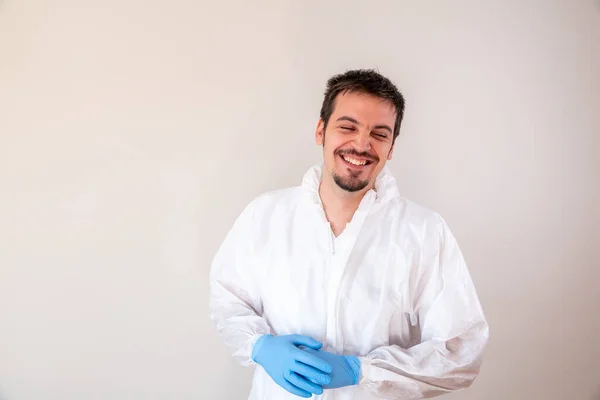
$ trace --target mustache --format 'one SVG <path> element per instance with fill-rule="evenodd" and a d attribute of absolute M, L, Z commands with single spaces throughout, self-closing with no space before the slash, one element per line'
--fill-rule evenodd
<path fill-rule="evenodd" d="M 340 155 L 354 156 L 367 159 L 371 161 L 379 161 L 379 159 L 376 155 L 366 152 L 359 152 L 353 149 L 348 149 L 344 150 L 339 150 L 335 152 L 335 154 Z"/>

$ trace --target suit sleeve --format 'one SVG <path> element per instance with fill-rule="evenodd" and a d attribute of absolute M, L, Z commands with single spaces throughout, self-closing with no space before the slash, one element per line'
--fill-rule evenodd
<path fill-rule="evenodd" d="M 483 353 L 489 339 L 489 329 L 472 280 L 456 240 L 442 219 L 438 227 L 437 244 L 429 246 L 432 250 L 422 249 L 422 261 L 414 283 L 408 290 L 416 327 L 420 337 L 416 345 L 406 348 L 394 345 L 380 347 L 361 358 L 361 377 L 359 383 L 364 389 L 381 398 L 429 398 L 467 388 L 473 383 L 479 373 Z"/>
<path fill-rule="evenodd" d="M 260 294 L 258 288 L 258 273 L 252 261 L 252 204 L 249 204 L 234 223 L 216 253 L 211 264 L 210 277 L 210 317 L 216 327 L 218 333 L 237 361 L 245 366 L 253 363 L 251 356 L 254 344 L 261 335 L 270 333 L 271 329 L 262 316 L 263 309 Z"/>

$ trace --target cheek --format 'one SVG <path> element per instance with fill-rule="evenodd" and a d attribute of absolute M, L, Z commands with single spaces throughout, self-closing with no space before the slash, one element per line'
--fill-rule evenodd
<path fill-rule="evenodd" d="M 325 142 L 325 147 L 324 145 L 323 152 L 324 158 L 325 160 L 329 160 L 330 162 L 335 161 L 336 156 L 337 157 L 335 153 L 337 149 L 338 148 L 334 146 L 334 143 L 329 142 Z"/>
<path fill-rule="evenodd" d="M 381 161 L 383 161 L 387 160 L 389 155 L 390 155 L 390 151 L 391 147 L 387 144 L 386 143 L 382 143 L 374 147 L 374 149 L 381 163 Z"/>
<path fill-rule="evenodd" d="M 334 154 L 339 148 L 343 147 L 344 143 L 338 140 L 336 142 L 335 138 L 329 138 L 331 139 L 325 141 L 325 148 L 326 152 L 330 155 L 334 155 Z"/>

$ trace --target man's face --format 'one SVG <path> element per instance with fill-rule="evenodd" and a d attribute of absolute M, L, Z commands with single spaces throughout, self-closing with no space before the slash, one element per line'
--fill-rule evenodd
<path fill-rule="evenodd" d="M 324 122 L 320 119 L 316 131 L 316 143 L 323 146 L 324 165 L 334 182 L 342 189 L 349 192 L 354 192 L 373 187 L 376 177 L 384 166 L 387 160 L 391 160 L 393 148 L 393 132 L 396 114 L 394 106 L 387 101 L 371 95 L 353 92 L 347 92 L 336 97 L 334 110 L 325 129 Z"/>

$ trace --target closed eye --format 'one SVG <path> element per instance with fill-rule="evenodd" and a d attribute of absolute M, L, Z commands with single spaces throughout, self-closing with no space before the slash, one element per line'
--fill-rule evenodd
<path fill-rule="evenodd" d="M 343 130 L 352 131 L 354 130 L 354 127 L 344 126 L 339 127 Z"/>

